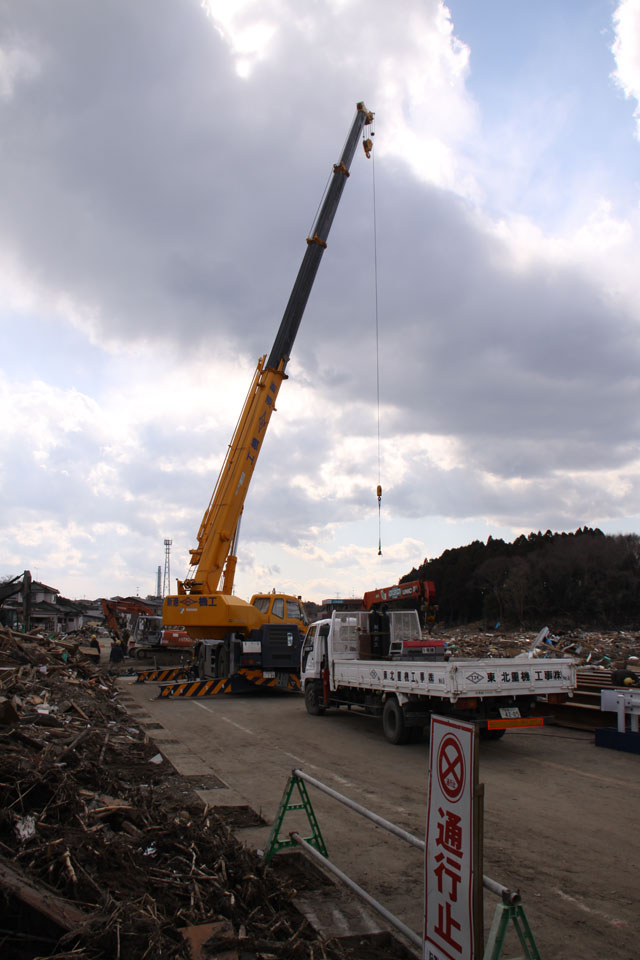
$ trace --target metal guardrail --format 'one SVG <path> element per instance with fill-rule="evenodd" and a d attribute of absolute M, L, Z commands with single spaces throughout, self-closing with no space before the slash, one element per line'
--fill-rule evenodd
<path fill-rule="evenodd" d="M 300 846 L 308 856 L 338 878 L 385 919 L 422 953 L 423 939 L 329 860 L 325 844 L 305 784 L 309 784 L 368 820 L 424 853 L 426 846 L 425 841 L 347 797 L 298 768 L 294 768 L 285 789 L 264 855 L 267 863 L 275 853 L 286 847 Z M 483 886 L 503 902 L 496 907 L 496 913 L 484 954 L 490 960 L 496 960 L 501 956 L 508 923 L 512 920 L 525 953 L 523 960 L 539 960 L 539 955 L 521 904 L 520 893 L 507 887 L 488 877 L 483 875 Z M 280 832 L 285 814 L 295 810 L 304 810 L 312 831 L 311 836 L 303 837 L 296 831 L 289 832 L 289 839 L 280 839 Z M 291 802 L 293 792 L 296 786 L 301 802 Z"/>
<path fill-rule="evenodd" d="M 425 848 L 425 841 L 412 834 L 329 787 L 300 769 L 296 768 L 292 771 L 293 775 L 307 782 L 339 802 L 416 848 L 424 852 Z M 503 903 L 512 906 L 520 902 L 520 891 L 514 891 L 488 877 L 483 874 L 483 886 L 501 899 Z"/>
<path fill-rule="evenodd" d="M 422 938 L 418 935 L 349 877 L 320 853 L 296 832 L 292 832 L 291 836 L 305 851 L 312 859 L 336 876 L 362 899 L 371 906 L 411 942 L 421 950 L 423 945 Z"/>

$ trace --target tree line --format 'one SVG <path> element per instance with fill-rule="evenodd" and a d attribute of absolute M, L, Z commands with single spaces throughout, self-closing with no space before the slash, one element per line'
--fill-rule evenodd
<path fill-rule="evenodd" d="M 401 580 L 427 579 L 435 582 L 439 621 L 452 625 L 484 620 L 489 627 L 498 623 L 518 626 L 569 625 L 593 626 L 601 628 L 636 628 L 640 619 L 640 537 L 634 534 L 613 536 L 585 526 L 572 533 L 533 532 L 519 537 L 511 543 L 489 537 L 486 543 L 477 540 L 466 546 L 445 551 L 438 559 L 426 560 Z"/>

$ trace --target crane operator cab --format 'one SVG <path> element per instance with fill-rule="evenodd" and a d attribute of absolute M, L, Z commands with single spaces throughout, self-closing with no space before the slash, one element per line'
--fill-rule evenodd
<path fill-rule="evenodd" d="M 283 622 L 296 625 L 304 634 L 309 624 L 309 619 L 300 598 L 279 594 L 254 594 L 250 603 L 266 616 L 266 622 L 273 623 Z"/>

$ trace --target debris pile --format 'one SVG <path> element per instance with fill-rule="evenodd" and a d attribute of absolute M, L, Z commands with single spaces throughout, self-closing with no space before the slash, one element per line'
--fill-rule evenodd
<path fill-rule="evenodd" d="M 640 637 L 635 633 L 621 630 L 607 633 L 575 630 L 552 632 L 535 648 L 534 656 L 541 657 L 570 656 L 577 664 L 603 667 L 609 669 L 612 665 L 637 660 L 640 668 Z M 529 652 L 538 636 L 537 632 L 488 631 L 480 629 L 476 627 L 462 627 L 449 630 L 443 628 L 433 631 L 446 640 L 446 649 L 450 657 L 511 657 Z"/>
<path fill-rule="evenodd" d="M 77 641 L 54 642 L 0 630 L 0 902 L 4 905 L 0 954 L 18 960 L 39 957 L 80 960 L 217 957 L 253 960 L 260 958 L 348 958 L 360 956 L 355 945 L 321 941 L 292 903 L 295 887 L 235 839 L 229 827 L 203 803 L 125 712 L 113 679 L 90 662 L 80 659 Z"/>

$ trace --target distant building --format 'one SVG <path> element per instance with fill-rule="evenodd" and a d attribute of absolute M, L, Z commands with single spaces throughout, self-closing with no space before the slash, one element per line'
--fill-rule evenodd
<path fill-rule="evenodd" d="M 45 633 L 66 633 L 81 629 L 87 620 L 91 619 L 102 623 L 103 618 L 101 608 L 93 609 L 93 604 L 88 608 L 84 606 L 84 602 L 70 600 L 60 596 L 60 591 L 43 583 L 31 579 L 28 575 L 15 585 L 20 587 L 0 605 L 0 622 L 16 630 L 25 630 L 25 609 L 29 620 L 28 629 L 41 631 Z M 28 603 L 25 607 L 25 580 L 28 585 Z"/>
<path fill-rule="evenodd" d="M 331 617 L 333 611 L 357 611 L 362 609 L 362 598 L 335 598 L 333 599 L 326 599 L 322 601 L 318 617 L 320 619 Z"/>

